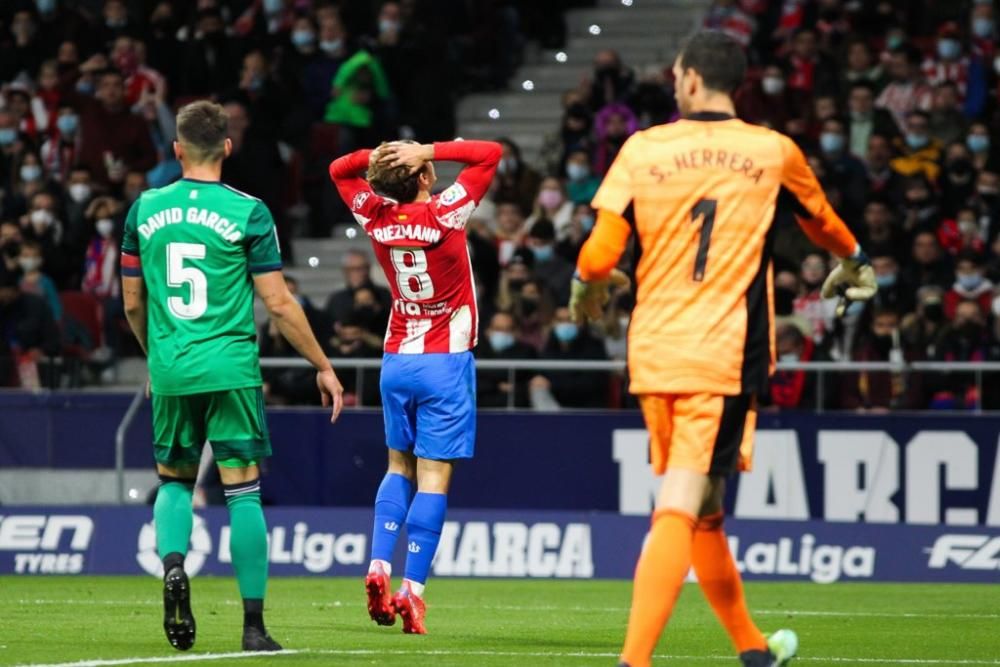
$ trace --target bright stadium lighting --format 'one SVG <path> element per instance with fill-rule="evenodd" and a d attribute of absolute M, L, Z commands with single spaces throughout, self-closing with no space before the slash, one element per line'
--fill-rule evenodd
<path fill-rule="evenodd" d="M 601 34 L 602 30 L 600 26 L 596 24 L 590 25 L 588 30 L 591 35 L 597 36 Z"/>
<path fill-rule="evenodd" d="M 522 88 L 526 91 L 530 91 L 534 90 L 534 82 L 531 80 L 525 80 L 522 84 Z"/>
<path fill-rule="evenodd" d="M 560 63 L 565 63 L 568 59 L 567 53 L 560 51 L 555 54 L 555 60 Z"/>
<path fill-rule="evenodd" d="M 496 108 L 491 108 L 488 112 L 488 117 L 493 120 L 496 120 L 500 118 L 500 111 Z"/>
<path fill-rule="evenodd" d="M 355 227 L 351 226 L 346 228 L 345 233 L 346 238 L 351 239 L 355 239 L 357 235 L 357 231 Z"/>
<path fill-rule="evenodd" d="M 621 0 L 621 3 L 623 6 L 630 7 L 633 5 L 633 0 Z"/>
<path fill-rule="evenodd" d="M 318 257 L 314 256 L 312 256 L 308 258 L 308 264 L 311 268 L 315 268 L 318 267 L 320 262 Z"/>
<path fill-rule="evenodd" d="M 131 499 L 138 499 L 139 495 L 139 493 L 138 489 L 132 488 L 131 487 L 128 491 L 128 497 Z"/>

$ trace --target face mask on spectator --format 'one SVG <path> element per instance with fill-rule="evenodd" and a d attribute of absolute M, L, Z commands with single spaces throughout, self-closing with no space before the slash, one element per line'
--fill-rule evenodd
<path fill-rule="evenodd" d="M 842 151 L 845 145 L 845 139 L 843 135 L 835 132 L 825 132 L 820 135 L 820 147 L 824 153 L 838 153 Z"/>
<path fill-rule="evenodd" d="M 965 220 L 959 220 L 958 225 L 960 233 L 966 236 L 976 234 L 979 230 L 979 226 L 975 221 Z"/>
<path fill-rule="evenodd" d="M 400 25 L 398 21 L 385 19 L 379 21 L 379 29 L 380 33 L 395 32 L 399 32 Z"/>
<path fill-rule="evenodd" d="M 56 8 L 56 0 L 35 0 L 36 7 L 39 13 L 43 15 L 47 15 L 54 12 Z"/>
<path fill-rule="evenodd" d="M 539 203 L 543 208 L 550 209 L 558 208 L 563 203 L 563 196 L 560 190 L 548 188 L 540 191 L 538 198 Z"/>
<path fill-rule="evenodd" d="M 938 41 L 937 46 L 938 55 L 945 60 L 952 60 L 958 57 L 961 52 L 961 45 L 957 40 L 951 39 L 942 39 Z"/>
<path fill-rule="evenodd" d="M 107 27 L 111 29 L 119 29 L 125 27 L 127 24 L 127 18 L 110 18 L 105 21 Z"/>
<path fill-rule="evenodd" d="M 22 180 L 26 182 L 33 182 L 39 180 L 42 174 L 42 168 L 38 165 L 22 165 L 20 169 L 20 175 Z"/>
<path fill-rule="evenodd" d="M 970 151 L 974 153 L 983 153 L 989 150 L 990 146 L 990 139 L 988 135 L 971 134 L 966 137 L 966 144 Z"/>
<path fill-rule="evenodd" d="M 40 269 L 42 262 L 41 258 L 37 257 L 21 257 L 18 259 L 18 263 L 24 273 L 30 273 Z"/>
<path fill-rule="evenodd" d="M 45 209 L 36 209 L 30 213 L 30 221 L 37 231 L 43 231 L 49 227 L 54 221 L 52 213 Z"/>
<path fill-rule="evenodd" d="M 17 137 L 17 131 L 12 128 L 2 128 L 0 131 L 0 146 L 7 146 L 13 144 Z"/>
<path fill-rule="evenodd" d="M 914 150 L 918 150 L 927 146 L 929 142 L 929 138 L 925 135 L 910 133 L 905 134 L 905 140 L 908 147 Z"/>
<path fill-rule="evenodd" d="M 765 93 L 769 95 L 776 95 L 782 93 L 786 84 L 783 79 L 779 77 L 763 77 L 761 81 L 762 88 Z"/>
<path fill-rule="evenodd" d="M 593 229 L 595 222 L 595 217 L 591 214 L 587 214 L 580 217 L 579 221 L 582 228 L 584 232 L 589 232 Z"/>
<path fill-rule="evenodd" d="M 263 75 L 253 75 L 249 83 L 249 89 L 252 91 L 260 91 L 264 86 L 265 81 Z"/>
<path fill-rule="evenodd" d="M 333 40 L 324 40 L 319 43 L 320 49 L 326 53 L 330 54 L 338 52 L 340 50 L 342 43 L 342 39 L 337 39 Z"/>
<path fill-rule="evenodd" d="M 66 135 L 74 135 L 78 128 L 78 117 L 74 114 L 70 114 L 66 115 L 62 115 L 57 118 L 56 124 L 61 134 Z"/>
<path fill-rule="evenodd" d="M 975 36 L 985 40 L 993 35 L 993 22 L 991 19 L 984 17 L 975 17 L 972 22 L 972 31 Z"/>
<path fill-rule="evenodd" d="M 515 343 L 515 339 L 513 334 L 509 332 L 499 331 L 490 331 L 488 334 L 490 345 L 495 352 L 502 352 L 511 348 Z"/>
<path fill-rule="evenodd" d="M 590 175 L 590 171 L 587 165 L 579 163 L 568 163 L 565 170 L 570 181 L 578 182 L 584 180 Z"/>
<path fill-rule="evenodd" d="M 977 289 L 983 282 L 983 276 L 978 273 L 972 273 L 970 274 L 962 274 L 957 276 L 957 284 L 963 289 L 967 291 L 972 291 Z"/>
<path fill-rule="evenodd" d="M 554 250 L 552 245 L 546 245 L 544 246 L 533 246 L 531 250 L 537 262 L 547 262 L 551 260 L 554 254 Z"/>
<path fill-rule="evenodd" d="M 114 224 L 113 220 L 107 218 L 103 218 L 96 221 L 95 228 L 98 234 L 103 238 L 108 238 L 111 234 L 114 228 Z"/>
<path fill-rule="evenodd" d="M 300 48 L 310 46 L 315 42 L 315 36 L 313 32 L 309 30 L 294 30 L 291 35 L 291 41 L 295 46 Z"/>
<path fill-rule="evenodd" d="M 795 352 L 787 352 L 789 353 L 784 353 L 779 356 L 779 360 L 786 363 L 793 362 L 797 362 L 801 359 L 799 353 Z"/>
<path fill-rule="evenodd" d="M 630 324 L 630 319 L 631 319 L 629 315 L 623 315 L 618 318 L 618 324 L 623 334 L 626 332 Z"/>
<path fill-rule="evenodd" d="M 85 183 L 75 183 L 69 185 L 68 190 L 71 199 L 76 203 L 82 203 L 90 197 L 91 189 L 89 185 Z"/>
<path fill-rule="evenodd" d="M 895 285 L 897 281 L 897 277 L 896 273 L 889 273 L 891 274 L 876 275 L 876 284 L 881 289 L 889 288 Z"/>
<path fill-rule="evenodd" d="M 276 14 L 282 9 L 283 5 L 283 0 L 263 0 L 263 7 L 266 14 L 272 15 Z"/>
<path fill-rule="evenodd" d="M 578 327 L 575 323 L 569 322 L 560 322 L 555 325 L 553 329 L 554 334 L 557 340 L 564 343 L 570 342 L 576 339 L 579 332 Z"/>
<path fill-rule="evenodd" d="M 892 34 L 887 38 L 886 43 L 886 47 L 888 51 L 892 51 L 902 45 L 903 41 L 903 36 L 899 34 Z"/>
<path fill-rule="evenodd" d="M 512 174 L 517 171 L 519 164 L 517 159 L 513 157 L 508 157 L 500 159 L 497 169 L 498 173 L 503 174 Z"/>
<path fill-rule="evenodd" d="M 76 91 L 81 94 L 90 96 L 94 93 L 95 87 L 93 82 L 87 79 L 80 78 L 76 85 Z"/>

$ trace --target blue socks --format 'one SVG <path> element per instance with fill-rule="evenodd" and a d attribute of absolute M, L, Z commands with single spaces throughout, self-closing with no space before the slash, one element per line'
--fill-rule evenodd
<path fill-rule="evenodd" d="M 429 573 L 432 561 L 439 543 L 447 507 L 447 495 L 441 494 L 419 492 L 415 495 L 406 520 L 408 539 L 408 552 L 406 561 L 404 578 L 420 585 L 420 591 L 413 591 L 420 595 Z"/>
<path fill-rule="evenodd" d="M 375 503 L 375 515 L 372 536 L 371 559 L 391 562 L 395 545 L 410 508 L 413 491 L 413 483 L 404 476 L 393 473 L 387 473 L 378 490 Z"/>

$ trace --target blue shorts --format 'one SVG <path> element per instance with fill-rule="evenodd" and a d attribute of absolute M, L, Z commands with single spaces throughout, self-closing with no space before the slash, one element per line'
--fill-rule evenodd
<path fill-rule="evenodd" d="M 449 460 L 473 457 L 476 431 L 476 381 L 474 356 L 471 351 L 458 354 L 384 354 L 381 375 L 381 389 L 387 445 L 392 449 L 414 453 L 417 457 L 434 460 Z"/>

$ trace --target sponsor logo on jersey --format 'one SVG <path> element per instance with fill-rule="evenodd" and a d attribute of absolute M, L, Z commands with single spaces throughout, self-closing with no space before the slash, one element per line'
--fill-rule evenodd
<path fill-rule="evenodd" d="M 421 547 L 416 542 L 410 541 L 408 545 L 408 551 L 415 554 L 421 552 Z"/>
<path fill-rule="evenodd" d="M 441 193 L 438 200 L 441 206 L 451 206 L 467 196 L 467 192 L 461 184 L 456 182 Z"/>
<path fill-rule="evenodd" d="M 389 522 L 385 522 L 384 527 L 386 530 L 394 532 L 398 530 L 399 526 L 397 522 L 391 521 L 387 521 Z"/>
<path fill-rule="evenodd" d="M 0 516 L 0 551 L 14 551 L 14 572 L 20 574 L 74 574 L 83 571 L 85 553 L 89 548 L 94 530 L 92 518 L 80 515 L 42 515 L 29 515 Z"/>
<path fill-rule="evenodd" d="M 994 537 L 985 535 L 965 534 L 945 534 L 937 538 L 933 546 L 926 550 L 929 554 L 928 567 L 932 569 L 946 569 L 950 564 L 965 570 L 1000 570 L 1000 536 Z"/>
<path fill-rule="evenodd" d="M 357 193 L 353 199 L 352 204 L 352 209 L 356 211 L 361 209 L 370 196 L 370 193 L 362 191 Z"/>

